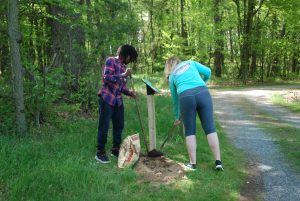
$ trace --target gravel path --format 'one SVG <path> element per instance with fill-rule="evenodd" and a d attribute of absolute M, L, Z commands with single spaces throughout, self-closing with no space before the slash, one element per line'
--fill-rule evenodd
<path fill-rule="evenodd" d="M 286 161 L 277 144 L 273 142 L 272 138 L 261 129 L 258 124 L 262 120 L 256 118 L 259 113 L 269 114 L 275 120 L 300 129 L 300 117 L 290 112 L 271 103 L 270 98 L 273 93 L 280 93 L 294 88 L 300 91 L 300 85 L 277 86 L 254 88 L 248 88 L 241 90 L 213 90 L 212 94 L 214 102 L 214 110 L 217 115 L 218 120 L 232 142 L 236 147 L 244 151 L 248 155 L 249 170 L 250 176 L 245 184 L 242 188 L 240 200 L 255 200 L 258 194 L 262 200 L 271 201 L 300 201 L 300 174 L 291 169 L 289 165 Z"/>

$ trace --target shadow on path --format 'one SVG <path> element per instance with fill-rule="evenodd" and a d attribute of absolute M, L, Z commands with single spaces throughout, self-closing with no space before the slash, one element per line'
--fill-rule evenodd
<path fill-rule="evenodd" d="M 275 122 L 284 122 L 294 127 L 300 128 L 300 117 L 272 104 L 269 99 L 272 93 L 284 90 L 289 86 L 276 86 L 257 89 L 252 88 L 234 91 L 235 90 L 228 91 L 214 90 L 212 94 L 214 102 L 214 110 L 221 125 L 234 145 L 245 152 L 248 157 L 248 167 L 249 177 L 241 190 L 240 200 L 252 200 L 261 199 L 269 201 L 291 201 L 300 200 L 300 174 L 294 171 L 285 161 L 285 157 L 280 151 L 278 145 L 275 144 L 272 138 L 267 135 L 258 125 L 261 122 L 275 123 L 271 120 L 275 118 Z M 263 119 L 258 115 L 262 112 L 272 115 L 272 119 Z"/>

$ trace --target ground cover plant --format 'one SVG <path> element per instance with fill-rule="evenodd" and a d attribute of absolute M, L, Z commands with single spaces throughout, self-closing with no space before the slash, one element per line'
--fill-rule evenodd
<path fill-rule="evenodd" d="M 128 65 L 134 71 L 134 84 L 140 96 L 139 103 L 144 126 L 147 134 L 147 111 L 144 85 L 140 78 L 148 78 L 161 90 L 161 94 L 155 95 L 157 126 L 157 142 L 159 146 L 173 122 L 171 103 L 167 88 L 167 84 L 162 78 L 166 60 L 171 56 L 177 56 L 181 59 L 198 61 L 211 69 L 212 77 L 209 81 L 209 88 L 225 88 L 251 86 L 273 85 L 285 83 L 299 83 L 300 76 L 299 53 L 299 38 L 300 1 L 256 1 L 252 0 L 236 1 L 197 1 L 193 0 L 143 1 L 105 0 L 68 1 L 64 0 L 34 1 L 2 0 L 0 7 L 0 66 L 0 200 L 142 200 L 199 200 L 237 200 L 245 171 L 243 159 L 238 150 L 234 149 L 218 125 L 225 171 L 218 175 L 213 169 L 213 160 L 205 138 L 198 123 L 198 153 L 199 171 L 187 174 L 188 180 L 176 182 L 170 185 L 154 186 L 144 178 L 139 177 L 133 169 L 120 170 L 116 168 L 116 160 L 107 165 L 96 164 L 94 158 L 96 142 L 98 107 L 97 93 L 101 80 L 103 65 L 108 57 L 117 55 L 118 49 L 121 45 L 130 44 L 135 47 L 139 55 L 136 63 Z M 178 127 L 170 141 L 166 145 L 164 151 L 167 157 L 180 162 L 188 160 L 182 134 L 182 127 Z M 125 98 L 126 116 L 124 137 L 141 131 L 133 99 Z M 273 127 L 283 131 L 278 136 L 278 142 L 284 139 L 284 132 L 297 133 L 297 131 L 280 124 Z M 293 143 L 291 147 L 297 146 L 298 136 L 293 134 L 287 138 Z M 299 102 L 288 106 L 299 114 Z M 287 106 L 285 102 L 280 99 L 279 104 Z M 271 125 L 268 132 L 274 132 Z M 292 191 L 290 187 L 282 187 Z"/>
<path fill-rule="evenodd" d="M 187 173 L 187 179 L 177 181 L 168 185 L 152 185 L 147 179 L 137 176 L 133 168 L 119 170 L 117 166 L 117 160 L 113 158 L 110 164 L 99 164 L 94 160 L 97 126 L 97 108 L 94 108 L 93 113 L 88 116 L 82 114 L 79 105 L 60 104 L 55 106 L 47 123 L 39 129 L 32 129 L 27 137 L 20 138 L 13 135 L 0 135 L 0 164 L 1 168 L 0 175 L 0 200 L 119 200 L 169 200 L 238 200 L 239 190 L 245 175 L 242 156 L 228 141 L 225 134 L 218 125 L 225 172 L 215 172 L 213 157 L 208 146 L 207 141 L 198 124 L 198 156 L 199 171 Z M 157 127 L 157 143 L 159 147 L 173 121 L 171 99 L 167 95 L 155 95 Z M 178 127 L 173 136 L 167 143 L 164 150 L 165 155 L 174 161 L 185 162 L 187 158 L 184 139 Z M 125 128 L 123 137 L 140 131 L 136 112 L 136 108 L 131 99 L 125 98 Z M 143 83 L 137 77 L 134 83 L 139 94 L 139 104 L 145 128 L 147 134 L 147 111 L 146 100 Z M 109 138 L 111 142 L 111 133 Z M 143 152 L 145 152 L 143 143 Z"/>

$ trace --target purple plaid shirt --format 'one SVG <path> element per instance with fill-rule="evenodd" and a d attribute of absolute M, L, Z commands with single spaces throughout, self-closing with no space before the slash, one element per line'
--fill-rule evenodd
<path fill-rule="evenodd" d="M 113 106 L 117 105 L 120 106 L 123 104 L 122 97 L 122 93 L 123 93 L 128 96 L 133 96 L 133 93 L 126 88 L 126 82 L 125 78 L 121 74 L 125 72 L 126 70 L 126 65 L 122 63 L 122 62 L 119 58 L 115 57 L 110 57 L 106 60 L 102 73 L 102 86 L 100 89 L 98 93 L 99 96 L 102 96 L 103 100 L 110 105 Z"/>

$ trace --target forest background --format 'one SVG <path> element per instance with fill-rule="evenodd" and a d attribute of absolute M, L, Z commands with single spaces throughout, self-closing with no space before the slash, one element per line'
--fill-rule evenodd
<path fill-rule="evenodd" d="M 156 74 L 162 75 L 165 61 L 169 56 L 176 55 L 183 60 L 188 59 L 193 59 L 208 66 L 212 69 L 214 82 L 221 84 L 231 82 L 246 84 L 260 82 L 273 82 L 277 80 L 291 81 L 299 79 L 300 32 L 300 1 L 287 0 L 157 0 L 25 0 L 2 0 L 0 6 L 0 82 L 1 86 L 0 127 L 1 133 L 17 133 L 24 136 L 30 127 L 39 127 L 46 122 L 47 114 L 55 104 L 63 102 L 77 105 L 87 113 L 97 108 L 97 101 L 96 94 L 100 84 L 102 67 L 106 57 L 116 54 L 117 48 L 123 44 L 131 44 L 138 50 L 139 56 L 138 61 L 133 67 L 135 74 L 145 74 L 149 76 Z"/>

